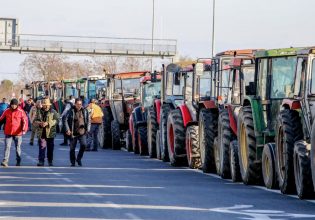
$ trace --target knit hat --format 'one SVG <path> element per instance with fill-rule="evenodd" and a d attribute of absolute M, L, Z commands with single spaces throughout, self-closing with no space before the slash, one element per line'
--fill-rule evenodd
<path fill-rule="evenodd" d="M 12 100 L 11 98 L 10 105 L 18 105 L 19 102 L 18 101 L 16 98 L 13 98 Z"/>

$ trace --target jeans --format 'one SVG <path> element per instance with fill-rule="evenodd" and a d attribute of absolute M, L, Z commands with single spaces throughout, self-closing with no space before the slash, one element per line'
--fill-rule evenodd
<path fill-rule="evenodd" d="M 49 163 L 51 163 L 53 160 L 54 142 L 54 138 L 40 138 L 38 139 L 39 153 L 38 158 L 39 162 L 44 162 L 45 158 L 46 150 L 47 147 L 47 158 Z"/>
<path fill-rule="evenodd" d="M 86 147 L 86 135 L 81 135 L 83 136 L 77 136 L 70 138 L 70 160 L 71 164 L 75 164 L 75 161 L 81 161 L 82 158 Z M 79 141 L 80 147 L 77 157 L 76 159 L 75 150 L 76 146 L 78 141 Z"/>
<path fill-rule="evenodd" d="M 5 135 L 5 143 L 4 160 L 2 161 L 6 162 L 10 161 L 9 160 L 11 146 L 12 140 L 14 141 L 16 150 L 16 158 L 17 162 L 20 162 L 21 160 L 21 150 L 22 136 L 17 136 Z"/>
<path fill-rule="evenodd" d="M 100 124 L 91 124 L 90 132 L 88 134 L 88 142 L 87 147 L 89 150 L 92 144 L 93 141 L 93 150 L 97 150 L 99 146 L 98 135 Z"/>

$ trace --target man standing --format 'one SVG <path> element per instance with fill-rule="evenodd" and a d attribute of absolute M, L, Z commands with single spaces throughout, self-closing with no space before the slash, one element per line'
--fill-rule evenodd
<path fill-rule="evenodd" d="M 38 139 L 39 151 L 38 162 L 37 166 L 44 166 L 45 155 L 46 153 L 46 147 L 47 149 L 47 154 L 48 164 L 49 166 L 53 166 L 53 159 L 54 143 L 54 139 L 56 135 L 56 127 L 58 123 L 59 116 L 57 112 L 51 108 L 51 104 L 49 99 L 46 99 L 42 100 L 42 109 L 38 111 L 36 115 L 34 120 L 34 124 L 37 128 Z"/>
<path fill-rule="evenodd" d="M 33 145 L 36 132 L 37 128 L 34 124 L 33 125 L 37 112 L 41 110 L 42 107 L 41 100 L 37 100 L 36 103 L 36 105 L 31 108 L 30 113 L 30 121 L 32 125 L 31 132 L 30 145 Z"/>
<path fill-rule="evenodd" d="M 91 129 L 89 133 L 88 134 L 88 142 L 87 149 L 85 150 L 89 151 L 93 141 L 93 147 L 92 151 L 97 151 L 99 144 L 98 138 L 99 128 L 103 121 L 103 112 L 101 108 L 96 104 L 97 102 L 97 100 L 96 99 L 92 99 L 91 102 L 88 107 L 90 109 L 91 121 Z"/>
<path fill-rule="evenodd" d="M 22 109 L 18 108 L 18 100 L 14 98 L 14 99 L 11 100 L 9 108 L 5 110 L 0 118 L 0 122 L 1 122 L 6 119 L 5 128 L 4 126 L 5 141 L 5 145 L 4 158 L 1 164 L 1 166 L 7 167 L 9 159 L 12 140 L 14 141 L 16 149 L 16 166 L 20 166 L 21 162 L 21 151 L 22 135 L 23 135 L 27 132 L 28 126 L 28 122 L 27 117 L 25 113 Z"/>
<path fill-rule="evenodd" d="M 71 166 L 75 166 L 75 162 L 77 162 L 79 166 L 83 166 L 81 161 L 85 150 L 86 144 L 86 133 L 89 132 L 90 128 L 90 120 L 89 115 L 87 110 L 83 108 L 83 104 L 81 98 L 80 100 L 79 98 L 75 100 L 75 105 L 68 112 L 65 118 L 64 123 L 66 133 L 70 138 L 70 158 Z M 78 140 L 80 144 L 80 149 L 78 154 L 76 158 L 75 151 L 75 150 Z"/>

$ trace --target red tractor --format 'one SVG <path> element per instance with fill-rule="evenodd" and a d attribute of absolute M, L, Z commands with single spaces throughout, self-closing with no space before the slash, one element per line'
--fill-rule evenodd
<path fill-rule="evenodd" d="M 220 119 L 220 127 L 223 119 L 221 114 L 220 118 L 219 117 L 221 109 L 224 109 L 224 104 L 228 102 L 230 88 L 229 83 L 231 83 L 230 76 L 230 69 L 229 65 L 234 58 L 245 58 L 252 57 L 253 50 L 234 50 L 218 53 L 211 61 L 211 78 L 209 86 L 210 90 L 210 99 L 206 107 L 200 111 L 198 123 L 199 131 L 199 142 L 201 165 L 203 172 L 217 172 L 221 177 L 226 178 L 230 177 L 229 158 L 229 149 L 218 147 L 218 124 Z"/>
<path fill-rule="evenodd" d="M 169 150 L 167 139 L 167 130 L 168 118 L 171 111 L 176 108 L 183 103 L 183 95 L 182 91 L 184 86 L 184 73 L 179 65 L 175 64 L 169 64 L 167 67 L 163 66 L 162 80 L 161 87 L 161 100 L 155 102 L 154 111 L 149 113 L 149 118 L 152 117 L 153 120 L 149 119 L 148 121 L 148 127 L 152 126 L 154 129 L 149 130 L 148 134 L 149 146 L 149 151 L 154 152 L 154 138 L 156 141 L 156 157 L 166 162 L 170 161 L 169 152 L 170 150 L 172 155 L 174 149 Z M 176 156 L 176 162 L 173 157 L 171 163 L 176 165 L 182 162 L 185 163 L 186 159 L 186 156 L 184 143 L 182 143 L 181 149 L 177 149 Z M 156 128 L 154 121 L 156 117 L 157 124 L 159 124 L 159 128 L 156 133 L 155 137 L 153 132 L 154 132 Z M 179 135 L 184 136 L 184 133 L 180 133 Z"/>
<path fill-rule="evenodd" d="M 140 106 L 134 108 L 131 116 L 129 119 L 129 129 L 126 136 L 126 143 L 128 151 L 134 151 L 135 154 L 146 155 L 151 155 L 151 157 L 154 152 L 148 150 L 147 132 L 147 128 L 152 131 L 152 127 L 147 127 L 147 120 L 148 114 L 150 119 L 152 119 L 150 113 L 154 107 L 157 99 L 159 100 L 161 89 L 161 76 L 156 71 L 153 73 L 148 73 L 140 79 L 140 98 L 141 102 Z"/>
<path fill-rule="evenodd" d="M 110 141 L 112 149 L 116 150 L 120 149 L 125 139 L 125 133 L 128 129 L 129 125 L 129 118 L 134 108 L 140 104 L 140 78 L 147 72 L 126 72 L 128 73 L 111 74 L 107 75 L 107 99 L 108 97 L 107 106 L 105 103 L 104 114 L 104 142 L 107 143 Z"/>

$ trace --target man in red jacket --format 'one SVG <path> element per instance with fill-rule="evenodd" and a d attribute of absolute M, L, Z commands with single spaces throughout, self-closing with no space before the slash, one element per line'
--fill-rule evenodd
<path fill-rule="evenodd" d="M 1 166 L 7 167 L 10 153 L 10 151 L 12 140 L 14 141 L 16 149 L 16 166 L 20 166 L 21 160 L 21 151 L 22 135 L 23 135 L 27 132 L 28 126 L 28 121 L 27 117 L 25 113 L 22 109 L 18 107 L 18 100 L 14 98 L 14 99 L 11 100 L 9 108 L 3 112 L 2 116 L 0 118 L 0 122 L 4 120 L 6 121 L 5 124 L 4 130 L 5 138 L 5 149 L 3 163 L 2 161 Z"/>

